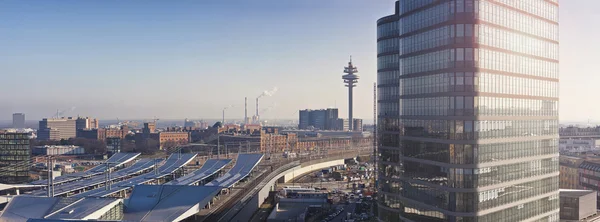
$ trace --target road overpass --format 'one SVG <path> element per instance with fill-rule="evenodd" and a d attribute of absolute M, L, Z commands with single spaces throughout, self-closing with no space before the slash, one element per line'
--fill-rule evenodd
<path fill-rule="evenodd" d="M 371 155 L 373 150 L 372 147 L 362 147 L 364 148 L 347 149 L 335 151 L 330 150 L 328 154 L 314 157 L 301 158 L 291 162 L 287 159 L 277 159 L 270 162 L 266 162 L 261 166 L 269 168 L 269 170 L 241 188 L 236 193 L 232 192 L 230 197 L 220 205 L 216 205 L 208 212 L 206 216 L 198 218 L 196 221 L 244 221 L 248 220 L 265 200 L 269 196 L 269 192 L 275 190 L 277 183 L 284 183 L 307 173 L 337 165 L 343 164 L 345 159 L 350 159 L 358 156 Z"/>

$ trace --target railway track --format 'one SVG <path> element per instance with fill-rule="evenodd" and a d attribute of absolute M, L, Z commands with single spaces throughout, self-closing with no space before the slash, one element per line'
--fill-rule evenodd
<path fill-rule="evenodd" d="M 234 195 L 232 191 L 229 196 L 225 196 L 225 202 L 217 206 L 206 216 L 195 221 L 223 222 L 227 221 L 234 217 L 243 207 L 244 201 L 242 201 L 245 196 L 250 195 L 249 191 L 253 189 L 262 182 L 267 179 L 273 179 L 268 177 L 271 173 L 285 165 L 290 163 L 290 161 L 286 159 L 278 159 L 277 161 L 273 160 L 270 160 L 270 164 L 266 165 L 260 165 L 264 168 L 269 168 L 250 182 L 238 188 L 231 188 L 234 190 L 238 190 Z M 296 161 L 300 164 L 312 164 L 317 162 L 326 161 L 332 158 L 339 158 L 348 155 L 366 153 L 372 149 L 370 148 L 358 148 L 360 149 L 347 150 L 334 152 L 330 152 L 324 155 L 298 158 L 294 159 Z"/>

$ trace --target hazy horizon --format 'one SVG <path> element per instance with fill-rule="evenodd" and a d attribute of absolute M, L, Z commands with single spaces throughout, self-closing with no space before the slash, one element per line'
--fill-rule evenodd
<path fill-rule="evenodd" d="M 132 1 L 76 1 L 72 0 L 22 1 L 8 0 L 0 2 L 0 49 L 0 71 L 3 82 L 9 83 L 1 88 L 0 120 L 10 120 L 12 113 L 23 112 L 30 121 L 53 116 L 57 110 L 67 110 L 66 116 L 87 116 L 103 119 L 181 119 L 220 118 L 223 107 L 234 106 L 226 111 L 226 118 L 244 118 L 244 97 L 248 97 L 248 112 L 251 117 L 255 112 L 255 98 L 263 92 L 277 86 L 277 92 L 260 100 L 263 119 L 298 119 L 298 110 L 338 107 L 341 119 L 347 117 L 347 91 L 341 79 L 343 69 L 351 54 L 361 77 L 354 92 L 354 118 L 373 119 L 373 84 L 376 80 L 376 19 L 393 13 L 394 0 L 365 1 L 361 0 L 315 0 L 293 1 L 263 0 L 251 1 L 147 1 L 143 3 Z M 560 116 L 561 122 L 600 120 L 599 104 L 593 102 L 598 92 L 595 82 L 600 80 L 593 65 L 600 51 L 600 44 L 590 44 L 600 37 L 600 32 L 579 21 L 596 21 L 600 16 L 595 11 L 600 2 L 589 0 L 561 2 L 560 35 Z"/>

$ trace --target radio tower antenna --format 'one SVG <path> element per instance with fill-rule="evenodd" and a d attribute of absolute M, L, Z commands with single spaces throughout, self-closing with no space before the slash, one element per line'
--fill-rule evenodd
<path fill-rule="evenodd" d="M 345 67 L 344 71 L 345 75 L 341 76 L 344 82 L 346 87 L 348 87 L 349 109 L 348 107 L 349 113 L 348 117 L 349 121 L 349 130 L 352 131 L 354 130 L 353 125 L 353 89 L 356 85 L 360 77 L 354 73 L 358 73 L 357 67 L 353 66 L 352 62 L 352 58 L 350 55 L 350 60 L 347 67 Z"/>

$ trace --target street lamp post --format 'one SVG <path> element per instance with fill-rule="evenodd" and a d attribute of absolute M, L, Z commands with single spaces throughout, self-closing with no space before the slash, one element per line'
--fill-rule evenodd
<path fill-rule="evenodd" d="M 217 159 L 221 158 L 220 157 L 220 134 L 218 134 L 218 138 L 217 141 L 218 139 L 217 143 L 218 141 L 217 148 Z"/>
<path fill-rule="evenodd" d="M 119 163 L 117 162 L 108 162 L 108 161 L 104 163 L 105 165 L 105 190 L 110 190 L 112 186 L 111 179 L 111 170 L 110 165 L 113 164 L 115 165 Z"/>

